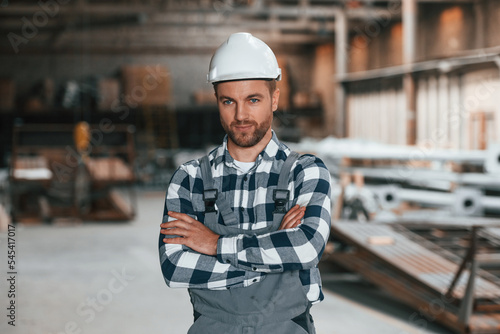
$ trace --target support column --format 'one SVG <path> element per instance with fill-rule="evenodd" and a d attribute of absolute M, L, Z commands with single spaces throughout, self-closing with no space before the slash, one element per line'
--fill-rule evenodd
<path fill-rule="evenodd" d="M 489 32 L 486 28 L 486 21 L 484 13 L 484 3 L 482 0 L 478 0 L 474 2 L 474 8 L 475 30 L 475 43 L 474 47 L 477 49 L 481 49 L 486 47 L 486 41 L 485 37 Z"/>
<path fill-rule="evenodd" d="M 403 0 L 402 6 L 403 12 L 402 16 L 403 28 L 403 64 L 406 66 L 408 73 L 404 75 L 403 84 L 406 102 L 405 104 L 406 108 L 406 141 L 407 145 L 415 145 L 417 141 L 416 130 L 417 119 L 416 106 L 416 90 L 415 79 L 411 71 L 416 58 L 416 36 L 417 14 L 417 0 Z"/>
<path fill-rule="evenodd" d="M 493 117 L 494 117 L 494 124 L 496 124 L 495 127 L 496 129 L 500 129 L 500 104 L 497 103 L 496 106 L 496 112 Z M 500 135 L 499 133 L 495 131 L 495 133 L 493 139 L 494 142 L 500 142 Z M 500 72 L 500 56 L 496 56 L 495 58 L 495 62 Z M 499 71 L 499 75 L 500 77 L 500 73 Z"/>
<path fill-rule="evenodd" d="M 348 42 L 348 26 L 346 13 L 344 8 L 342 8 L 335 17 L 335 45 L 336 67 L 336 76 L 341 80 L 347 72 Z M 347 131 L 345 103 L 345 89 L 343 85 L 340 81 L 337 81 L 336 86 L 336 122 L 335 127 L 336 131 L 335 135 L 339 137 L 344 137 Z"/>

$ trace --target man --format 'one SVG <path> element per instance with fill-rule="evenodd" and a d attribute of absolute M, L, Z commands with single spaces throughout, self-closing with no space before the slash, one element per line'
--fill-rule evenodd
<path fill-rule="evenodd" d="M 227 134 L 222 145 L 215 149 L 205 158 L 185 163 L 174 173 L 166 195 L 165 209 L 159 243 L 161 267 L 166 283 L 171 287 L 189 288 L 195 321 L 188 333 L 261 333 L 265 334 L 316 333 L 309 311 L 311 304 L 322 301 L 321 282 L 317 265 L 329 235 L 331 213 L 329 172 L 321 160 L 311 155 L 298 157 L 278 140 L 271 128 L 273 113 L 278 108 L 279 92 L 275 84 L 282 74 L 272 50 L 263 42 L 247 33 L 232 34 L 216 51 L 211 60 L 208 79 L 214 86 L 222 125 Z"/>

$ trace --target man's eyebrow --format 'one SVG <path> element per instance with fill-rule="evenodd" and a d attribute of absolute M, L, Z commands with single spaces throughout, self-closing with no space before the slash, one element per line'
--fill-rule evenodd
<path fill-rule="evenodd" d="M 261 98 L 261 100 L 264 96 L 263 94 L 259 93 L 253 93 L 249 95 L 245 98 L 248 99 L 257 98 Z M 217 98 L 220 100 L 234 100 L 234 98 L 228 96 L 222 95 Z"/>
<path fill-rule="evenodd" d="M 247 99 L 256 98 L 263 98 L 264 96 L 263 94 L 257 93 L 253 93 L 255 94 L 251 94 L 247 96 Z"/>

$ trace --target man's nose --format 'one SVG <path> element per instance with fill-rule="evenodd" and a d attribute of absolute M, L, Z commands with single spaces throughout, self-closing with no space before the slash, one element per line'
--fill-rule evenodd
<path fill-rule="evenodd" d="M 244 105 L 242 104 L 237 104 L 236 110 L 235 113 L 235 120 L 239 121 L 243 121 L 247 119 L 248 119 L 248 113 Z"/>

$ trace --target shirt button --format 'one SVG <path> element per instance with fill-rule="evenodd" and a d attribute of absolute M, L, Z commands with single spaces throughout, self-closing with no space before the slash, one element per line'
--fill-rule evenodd
<path fill-rule="evenodd" d="M 255 271 L 258 269 L 255 267 L 253 267 L 252 270 Z"/>
<path fill-rule="evenodd" d="M 243 212 L 244 210 L 244 208 L 242 207 L 240 207 L 240 211 Z"/>
<path fill-rule="evenodd" d="M 244 181 L 247 181 L 248 179 L 248 177 L 246 175 L 244 178 Z"/>
<path fill-rule="evenodd" d="M 226 263 L 230 264 L 228 263 L 230 263 L 232 262 L 228 259 L 227 258 Z"/>

